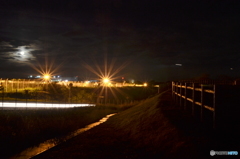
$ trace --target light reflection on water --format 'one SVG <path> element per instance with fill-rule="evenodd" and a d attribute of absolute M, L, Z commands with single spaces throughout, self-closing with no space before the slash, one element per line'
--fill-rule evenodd
<path fill-rule="evenodd" d="M 13 159 L 28 159 L 37 155 L 43 152 L 48 150 L 49 149 L 62 143 L 90 129 L 108 120 L 111 116 L 116 115 L 114 114 L 110 114 L 105 117 L 101 119 L 97 122 L 90 124 L 83 128 L 81 128 L 75 131 L 64 137 L 56 139 L 51 139 L 44 142 L 35 147 L 32 147 L 27 149 L 23 151 L 19 154 L 18 154 L 10 158 Z"/>

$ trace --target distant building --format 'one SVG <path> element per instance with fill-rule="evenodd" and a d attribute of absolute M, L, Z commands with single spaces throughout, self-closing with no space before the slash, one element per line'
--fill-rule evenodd
<path fill-rule="evenodd" d="M 63 77 L 59 78 L 62 79 L 59 81 L 78 81 L 78 77 L 76 76 L 74 77 Z"/>
<path fill-rule="evenodd" d="M 59 75 L 55 75 L 57 76 L 51 76 L 50 81 L 54 82 L 65 81 L 78 81 L 78 76 L 72 77 L 63 77 Z M 44 76 L 42 75 L 30 75 L 29 74 L 28 79 L 44 79 Z"/>

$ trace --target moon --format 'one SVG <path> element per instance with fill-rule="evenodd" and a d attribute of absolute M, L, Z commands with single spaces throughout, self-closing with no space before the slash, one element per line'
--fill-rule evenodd
<path fill-rule="evenodd" d="M 27 63 L 33 59 L 34 59 L 36 58 L 32 55 L 31 51 L 35 50 L 31 48 L 30 48 L 27 46 L 20 46 L 16 49 L 18 50 L 13 54 L 13 58 L 15 58 L 13 60 L 18 63 Z"/>
<path fill-rule="evenodd" d="M 26 53 L 23 51 L 21 51 L 20 54 L 23 55 Z"/>

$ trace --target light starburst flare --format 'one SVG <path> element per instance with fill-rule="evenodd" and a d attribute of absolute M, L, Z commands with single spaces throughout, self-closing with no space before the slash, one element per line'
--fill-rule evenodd
<path fill-rule="evenodd" d="M 98 76 L 98 80 L 100 81 L 102 88 L 101 86 L 101 90 L 98 96 L 105 99 L 105 105 L 107 102 L 108 95 L 108 91 L 109 89 L 116 100 L 117 98 L 117 94 L 113 91 L 116 90 L 120 93 L 122 94 L 124 93 L 117 89 L 117 87 L 111 87 L 113 86 L 112 84 L 116 79 L 120 79 L 122 76 L 117 75 L 126 67 L 127 63 L 128 62 L 123 63 L 123 64 L 116 68 L 114 66 L 116 62 L 117 61 L 113 59 L 110 64 L 109 66 L 106 55 L 104 59 L 104 63 L 103 67 L 100 67 L 100 66 L 94 59 L 95 67 L 93 67 L 85 63 L 84 64 L 85 67 L 93 73 Z"/>
<path fill-rule="evenodd" d="M 60 66 L 61 65 L 56 66 L 55 67 L 54 62 L 52 62 L 50 63 L 46 57 L 45 59 L 45 63 L 42 65 L 37 61 L 36 65 L 31 64 L 33 65 L 30 66 L 35 69 L 39 74 L 41 74 L 42 79 L 45 83 L 46 82 L 50 81 L 53 76 L 57 75 L 56 73 Z"/>

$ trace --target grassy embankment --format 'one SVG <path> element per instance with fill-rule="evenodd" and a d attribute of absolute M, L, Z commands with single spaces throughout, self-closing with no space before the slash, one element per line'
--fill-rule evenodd
<path fill-rule="evenodd" d="M 121 112 L 111 118 L 106 122 L 80 135 L 41 154 L 34 158 L 115 158 L 179 158 L 206 158 L 210 157 L 210 150 L 223 151 L 228 150 L 233 151 L 239 149 L 239 139 L 231 133 L 233 130 L 224 131 L 208 129 L 197 119 L 193 117 L 188 113 L 174 106 L 171 100 L 171 92 L 169 91 L 148 99 L 131 108 Z"/>
<path fill-rule="evenodd" d="M 212 117 L 209 121 L 201 122 L 199 116 L 192 116 L 190 112 L 185 111 L 174 105 L 171 99 L 171 91 L 168 91 L 160 95 L 147 100 L 132 108 L 120 113 L 112 118 L 114 126 L 118 131 L 122 131 L 134 143 L 133 145 L 138 149 L 145 150 L 149 155 L 166 158 L 206 158 L 210 157 L 210 150 L 221 151 L 235 151 L 240 149 L 240 145 L 239 132 L 240 134 L 239 126 L 224 128 L 226 127 L 220 127 L 221 123 L 219 123 L 219 127 L 214 129 L 208 124 L 212 122 Z M 237 120 L 234 122 L 240 124 Z"/>
<path fill-rule="evenodd" d="M 132 108 L 120 113 L 112 118 L 112 123 L 117 131 L 121 131 L 129 140 L 133 147 L 140 152 L 138 157 L 136 154 L 136 159 L 142 155 L 145 155 L 150 157 L 156 157 L 173 158 L 179 156 L 185 157 L 192 156 L 196 155 L 196 149 L 191 141 L 186 137 L 183 134 L 172 122 L 165 113 L 163 109 L 171 109 L 172 106 L 170 90 L 159 95 L 149 99 Z"/>

